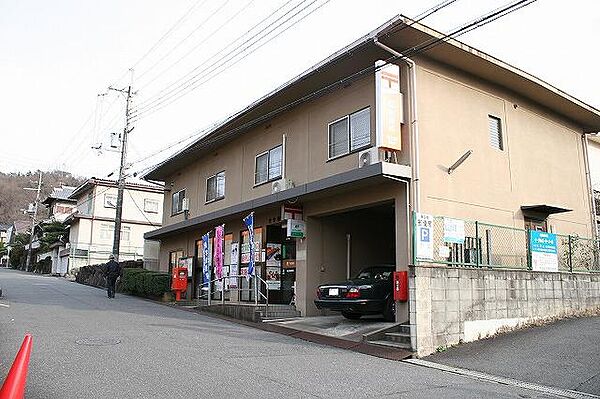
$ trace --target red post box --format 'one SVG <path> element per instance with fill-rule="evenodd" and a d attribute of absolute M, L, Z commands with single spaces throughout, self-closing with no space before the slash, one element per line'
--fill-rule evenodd
<path fill-rule="evenodd" d="M 181 293 L 187 291 L 188 271 L 186 267 L 173 267 L 172 272 L 172 289 L 175 293 L 176 297 L 176 301 L 181 301 Z"/>
<path fill-rule="evenodd" d="M 408 271 L 395 271 L 393 274 L 393 286 L 394 300 L 402 302 L 408 301 Z"/>

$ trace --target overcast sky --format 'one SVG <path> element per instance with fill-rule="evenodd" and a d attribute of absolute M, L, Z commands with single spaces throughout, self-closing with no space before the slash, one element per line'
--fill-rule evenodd
<path fill-rule="evenodd" d="M 133 66 L 134 107 L 141 107 L 170 88 L 185 87 L 190 91 L 172 103 L 158 103 L 162 108 L 148 110 L 136 123 L 130 138 L 130 159 L 133 172 L 166 157 L 170 152 L 163 152 L 141 162 L 136 162 L 164 148 L 178 148 L 174 143 L 242 108 L 324 58 L 398 14 L 413 17 L 441 1 L 277 0 L 185 0 L 173 1 L 143 0 L 54 0 L 0 0 L 0 172 L 59 168 L 83 176 L 105 177 L 118 167 L 118 154 L 110 151 L 110 133 L 123 130 L 125 97 L 114 91 L 107 92 L 107 87 L 124 88 L 132 81 L 128 69 Z M 531 5 L 461 37 L 460 40 L 537 76 L 596 108 L 600 108 L 600 91 L 598 39 L 600 35 L 600 3 L 596 0 L 539 0 Z M 243 54 L 245 58 L 228 62 L 218 75 L 198 75 L 216 60 L 227 60 L 239 37 L 275 11 L 272 19 L 288 12 L 284 19 L 301 12 L 272 33 L 271 37 L 312 10 L 310 14 L 257 50 L 250 49 Z M 460 0 L 422 22 L 444 32 L 505 4 L 508 0 Z M 183 78 L 196 75 L 197 86 L 190 86 Z M 260 25 L 256 30 L 265 33 L 271 28 Z"/>

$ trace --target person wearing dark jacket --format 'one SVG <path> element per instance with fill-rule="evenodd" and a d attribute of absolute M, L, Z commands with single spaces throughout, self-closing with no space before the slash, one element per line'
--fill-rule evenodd
<path fill-rule="evenodd" d="M 120 268 L 119 263 L 115 261 L 115 257 L 112 253 L 109 257 L 109 260 L 106 264 L 105 275 L 107 283 L 107 288 L 108 298 L 115 298 L 115 289 L 116 281 L 120 274 Z"/>

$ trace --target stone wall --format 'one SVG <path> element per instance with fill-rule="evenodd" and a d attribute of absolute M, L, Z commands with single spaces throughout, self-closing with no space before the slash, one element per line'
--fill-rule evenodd
<path fill-rule="evenodd" d="M 531 322 L 580 314 L 600 308 L 600 274 L 580 273 L 558 273 L 536 272 L 524 270 L 500 270 L 431 266 L 418 266 L 410 268 L 410 318 L 413 349 L 420 356 L 425 356 L 434 352 L 438 348 L 481 339 L 507 329 L 518 327 Z"/>

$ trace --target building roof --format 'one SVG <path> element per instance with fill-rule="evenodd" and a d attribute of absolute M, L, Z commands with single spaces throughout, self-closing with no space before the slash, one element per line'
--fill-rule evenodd
<path fill-rule="evenodd" d="M 444 38 L 443 34 L 403 16 L 399 15 L 347 46 L 223 121 L 215 125 L 187 147 L 150 169 L 143 177 L 150 180 L 163 180 L 173 173 L 210 151 L 251 129 L 302 103 L 330 92 L 341 85 L 350 83 L 346 78 L 354 74 L 357 80 L 367 75 L 356 72 L 367 70 L 378 60 L 387 59 L 391 55 L 373 43 L 375 38 L 400 52 L 408 51 L 430 40 Z M 584 132 L 600 132 L 600 111 L 534 76 L 454 39 L 442 42 L 413 58 L 426 57 L 466 72 L 494 84 L 510 88 L 512 92 L 529 99 L 554 112 L 565 117 L 581 127 Z"/>
<path fill-rule="evenodd" d="M 53 202 L 58 200 L 68 202 L 75 203 L 76 200 L 69 198 L 75 189 L 75 187 L 67 186 L 62 185 L 61 187 L 54 187 L 52 192 L 41 204 L 49 205 Z"/>
<path fill-rule="evenodd" d="M 8 230 L 12 225 L 13 224 L 8 224 L 0 223 L 0 231 L 8 231 Z"/>
<path fill-rule="evenodd" d="M 92 177 L 74 189 L 68 198 L 76 200 L 80 196 L 91 189 L 96 186 L 118 187 L 118 182 L 114 180 L 102 179 Z M 131 190 L 136 190 L 159 193 L 164 193 L 164 186 L 160 184 L 147 182 L 139 180 L 131 181 L 127 180 L 125 188 Z"/>

